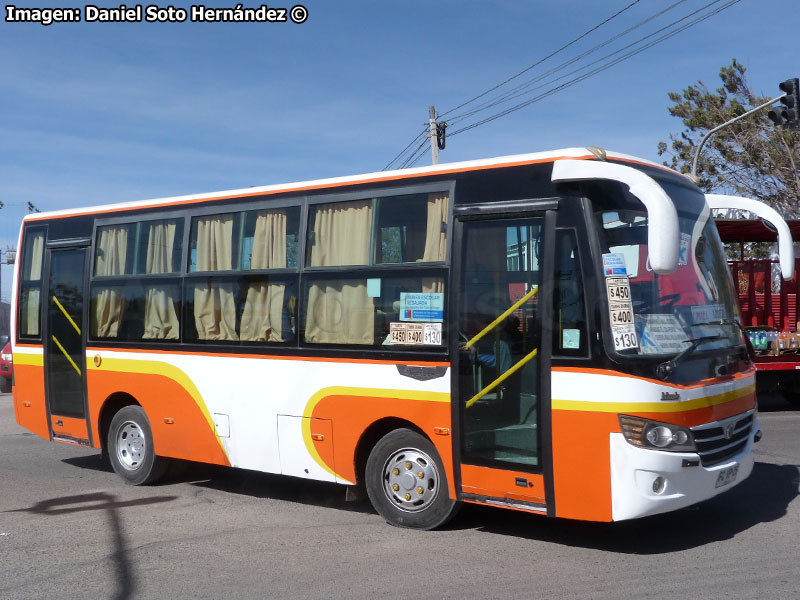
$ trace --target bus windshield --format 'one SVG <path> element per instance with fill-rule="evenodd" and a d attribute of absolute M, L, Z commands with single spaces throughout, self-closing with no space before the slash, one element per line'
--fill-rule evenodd
<path fill-rule="evenodd" d="M 658 274 L 650 267 L 647 248 L 648 218 L 646 209 L 599 210 L 595 213 L 603 247 L 603 266 L 609 301 L 610 314 L 615 350 L 624 355 L 674 355 L 684 351 L 700 338 L 705 338 L 697 353 L 743 344 L 743 340 L 738 323 L 738 308 L 729 275 L 724 250 L 702 194 L 689 188 L 663 181 L 659 184 L 673 200 L 678 212 L 680 231 L 680 251 L 678 267 L 674 272 L 664 275 Z M 631 313 L 634 323 L 626 323 Z"/>

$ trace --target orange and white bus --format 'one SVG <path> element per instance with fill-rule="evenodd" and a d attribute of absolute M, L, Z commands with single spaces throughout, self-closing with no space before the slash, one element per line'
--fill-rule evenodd
<path fill-rule="evenodd" d="M 391 524 L 419 528 L 441 526 L 463 501 L 505 507 L 556 517 L 602 521 L 623 520 L 677 509 L 710 498 L 747 478 L 753 466 L 751 447 L 759 438 L 753 367 L 738 322 L 738 308 L 723 250 L 704 194 L 685 177 L 652 163 L 595 149 L 572 149 L 406 170 L 28 215 L 22 224 L 14 283 L 13 324 L 14 404 L 17 423 L 48 440 L 100 448 L 125 482 L 144 485 L 162 476 L 170 460 L 182 459 L 364 487 L 376 510 Z"/>

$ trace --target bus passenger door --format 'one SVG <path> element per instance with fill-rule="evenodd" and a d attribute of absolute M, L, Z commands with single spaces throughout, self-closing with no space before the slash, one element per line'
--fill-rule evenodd
<path fill-rule="evenodd" d="M 46 317 L 44 330 L 46 403 L 48 412 L 51 440 L 90 445 L 90 429 L 87 422 L 86 387 L 85 377 L 86 363 L 84 320 L 84 295 L 86 276 L 86 257 L 87 251 L 85 247 L 71 247 L 48 250 L 46 259 L 47 283 Z"/>
<path fill-rule="evenodd" d="M 555 211 L 526 212 L 510 211 L 513 216 L 476 214 L 456 209 L 455 262 L 457 293 L 458 350 L 454 354 L 454 422 L 459 426 L 454 441 L 462 500 L 515 507 L 544 513 L 548 512 L 545 481 L 550 469 L 549 434 L 549 370 L 550 336 L 542 333 L 543 314 L 549 304 L 548 267 L 552 270 L 552 260 L 549 256 Z"/>

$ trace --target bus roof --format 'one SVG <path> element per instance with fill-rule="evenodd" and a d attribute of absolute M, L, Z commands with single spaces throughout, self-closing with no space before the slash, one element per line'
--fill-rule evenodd
<path fill-rule="evenodd" d="M 291 192 L 297 192 L 383 182 L 398 181 L 434 175 L 453 174 L 475 170 L 519 166 L 551 162 L 560 159 L 596 159 L 595 155 L 585 148 L 568 148 L 552 151 L 506 156 L 487 159 L 442 164 L 423 167 L 315 180 L 284 184 L 260 186 L 208 193 L 169 197 L 30 214 L 24 217 L 24 221 L 35 221 L 60 217 L 115 212 L 144 208 L 155 208 L 234 198 L 241 198 Z M 678 173 L 659 164 L 620 153 L 606 152 L 608 158 L 662 169 L 674 174 Z"/>
<path fill-rule="evenodd" d="M 777 232 L 765 225 L 763 221 L 759 219 L 754 220 L 748 219 L 714 219 L 721 238 L 722 242 L 753 242 L 768 241 L 773 242 L 777 240 Z M 789 227 L 793 240 L 800 240 L 800 220 L 787 220 L 786 222 Z"/>

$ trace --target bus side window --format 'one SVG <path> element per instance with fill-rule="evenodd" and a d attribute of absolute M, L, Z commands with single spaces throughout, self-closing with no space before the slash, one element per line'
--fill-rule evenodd
<path fill-rule="evenodd" d="M 553 355 L 572 356 L 586 356 L 588 347 L 586 313 L 583 287 L 575 234 L 573 230 L 561 229 L 556 232 L 555 278 L 554 285 L 554 306 L 555 316 L 553 336 Z"/>
<path fill-rule="evenodd" d="M 179 273 L 182 242 L 183 218 L 146 220 L 138 223 L 98 227 L 95 242 L 94 279 L 91 288 L 90 324 L 90 338 L 95 339 L 140 340 L 161 340 L 178 341 L 180 337 L 181 285 L 177 278 L 152 277 Z"/>
<path fill-rule="evenodd" d="M 304 297 L 305 307 L 304 342 L 312 344 L 350 344 L 366 346 L 388 346 L 407 347 L 431 345 L 443 347 L 446 341 L 446 330 L 443 310 L 444 304 L 444 278 L 436 276 L 422 276 L 408 273 L 376 278 L 357 278 L 349 274 L 338 277 L 331 275 L 322 279 L 316 278 L 306 283 Z M 391 337 L 392 326 L 403 328 L 416 326 L 424 328 L 426 323 L 431 324 L 442 335 L 427 340 L 396 338 Z M 417 304 L 426 301 L 430 304 L 420 309 Z"/>

